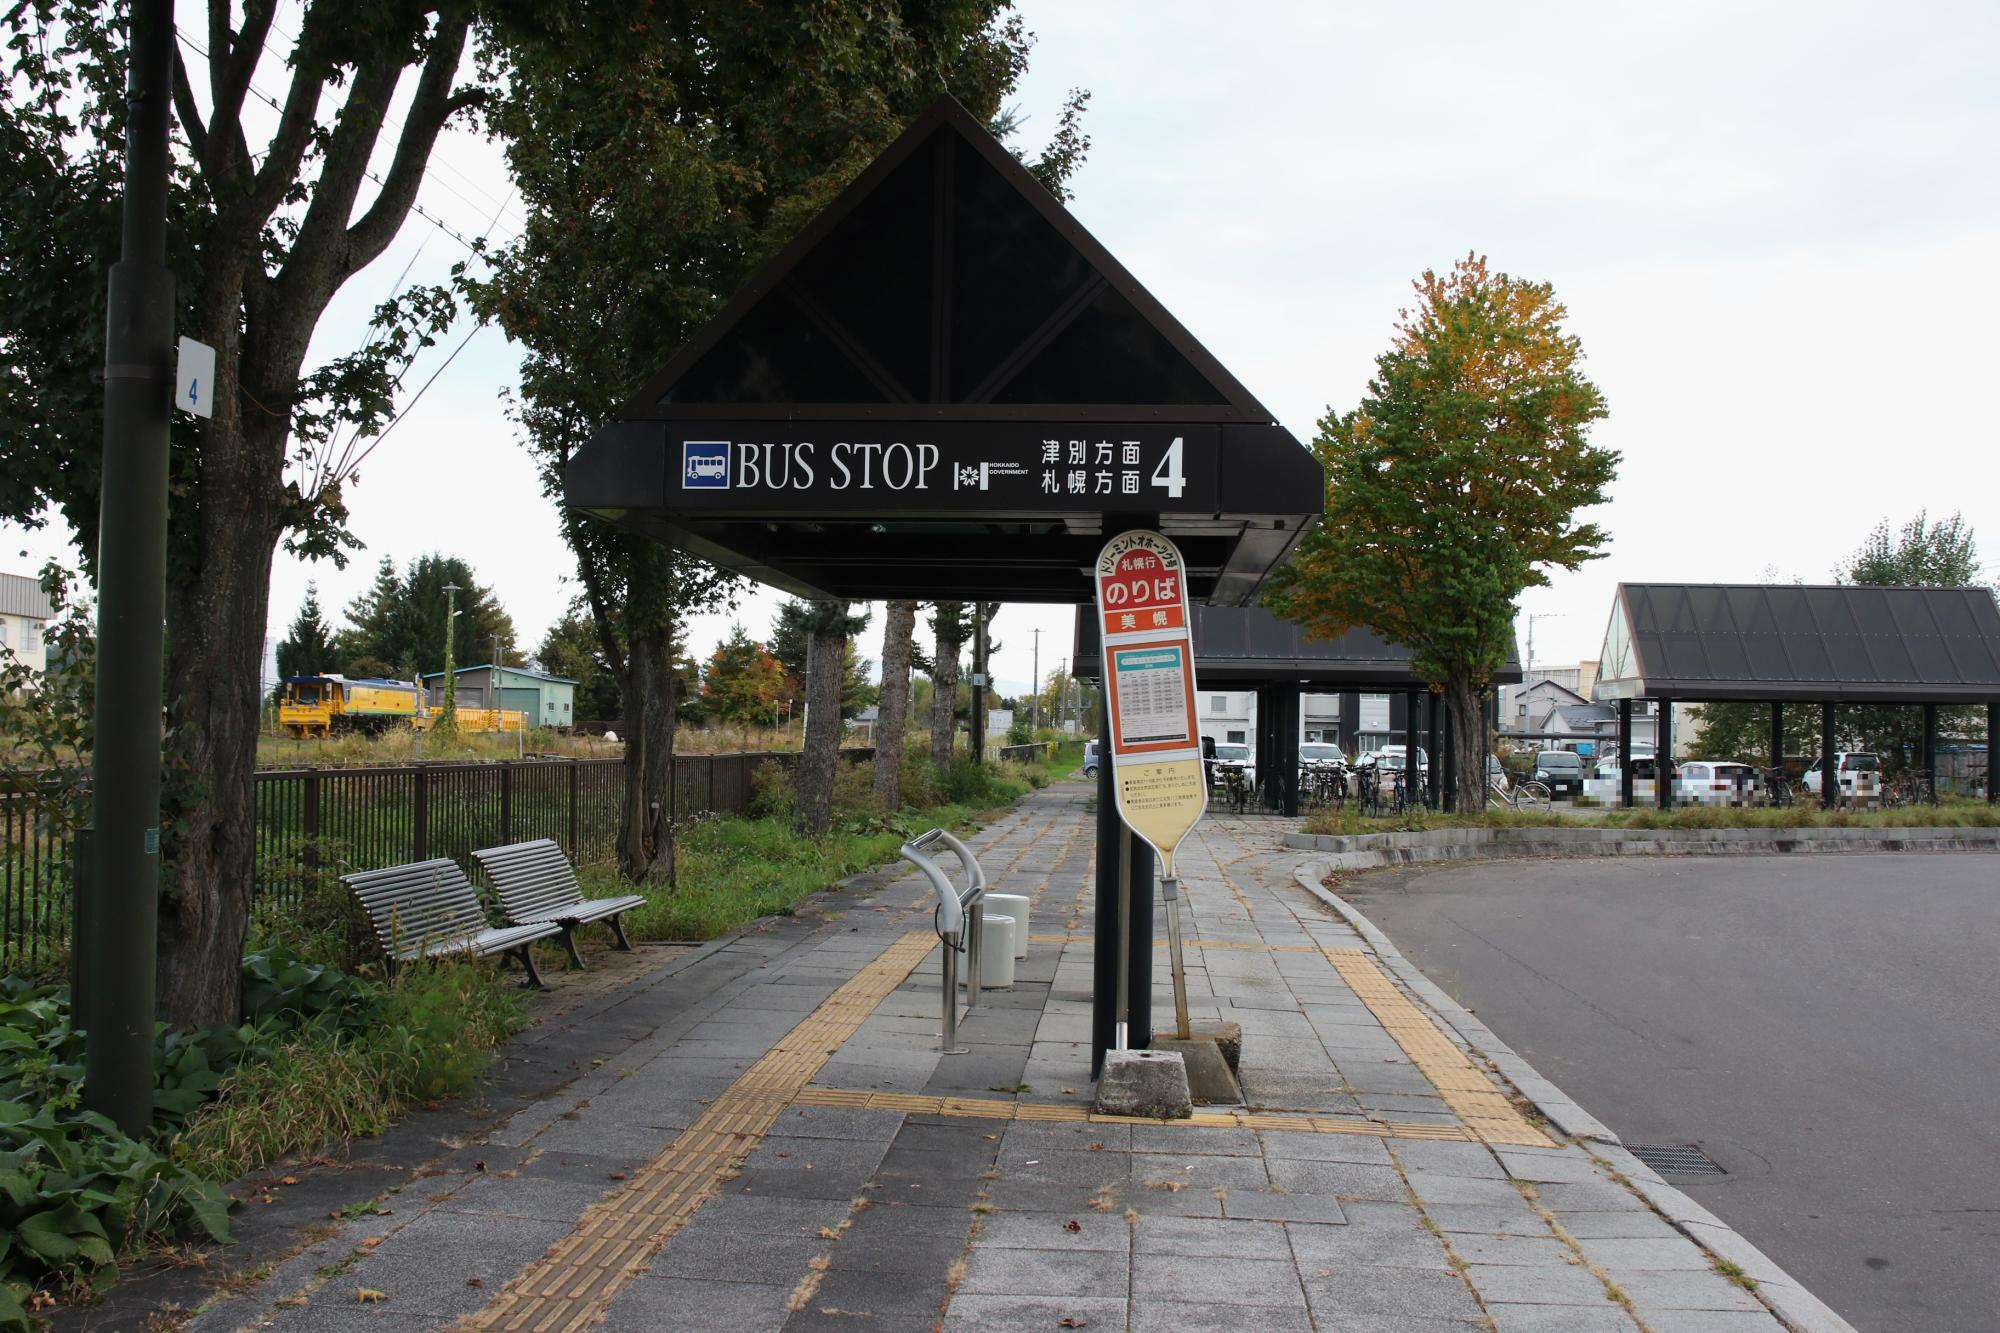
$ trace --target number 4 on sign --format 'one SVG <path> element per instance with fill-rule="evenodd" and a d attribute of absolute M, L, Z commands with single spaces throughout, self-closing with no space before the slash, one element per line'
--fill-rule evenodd
<path fill-rule="evenodd" d="M 1175 437 L 1152 476 L 1151 481 L 1154 486 L 1165 488 L 1169 498 L 1182 498 L 1185 482 L 1183 471 L 1183 437 Z"/>
<path fill-rule="evenodd" d="M 180 337 L 178 347 L 175 403 L 182 410 L 204 418 L 211 418 L 216 355 L 214 348 L 190 338 Z"/>

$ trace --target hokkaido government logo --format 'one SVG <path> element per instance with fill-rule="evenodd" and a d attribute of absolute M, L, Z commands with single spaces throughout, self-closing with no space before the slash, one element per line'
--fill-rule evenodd
<path fill-rule="evenodd" d="M 730 443 L 713 441 L 685 441 L 683 445 L 683 489 L 728 489 L 730 485 Z"/>

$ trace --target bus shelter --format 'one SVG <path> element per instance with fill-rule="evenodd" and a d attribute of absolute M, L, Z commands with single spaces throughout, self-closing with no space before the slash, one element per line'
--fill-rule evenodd
<path fill-rule="evenodd" d="M 969 112 L 945 97 L 920 117 L 738 292 L 567 464 L 566 501 L 577 510 L 808 599 L 918 599 L 1085 603 L 1093 598 L 1092 565 L 1108 537 L 1133 528 L 1163 532 L 1184 553 L 1191 599 L 1245 605 L 1319 517 L 1324 477 L 1312 455 Z M 1106 765 L 1098 807 L 1097 930 L 1101 946 L 1123 931 L 1132 946 L 1127 988 L 1135 1046 L 1150 1040 L 1153 857 L 1119 824 Z M 1116 949 L 1096 949 L 1094 1067 L 1111 1040 Z M 1134 886 L 1130 919 L 1117 914 L 1120 876 Z"/>
<path fill-rule="evenodd" d="M 1935 774 L 1939 747 L 1937 709 L 1942 705 L 1985 705 L 1988 756 L 2000 741 L 2000 608 L 1991 589 L 1833 585 L 1619 584 L 1601 652 L 1595 694 L 1618 707 L 1622 805 L 1632 806 L 1634 764 L 1630 761 L 1633 700 L 1655 701 L 1658 727 L 1656 754 L 1672 759 L 1674 703 L 1753 702 L 1770 705 L 1770 767 L 1784 765 L 1784 710 L 1790 706 L 1819 708 L 1821 774 L 1836 773 L 1836 706 L 1843 704 L 1900 704 L 1922 708 L 1921 769 Z M 1839 783 L 1822 777 L 1821 801 L 1829 807 L 1837 801 Z M 1655 783 L 1659 805 L 1672 803 L 1671 780 Z M 1987 800 L 1997 799 L 1989 769 Z"/>
<path fill-rule="evenodd" d="M 1302 701 L 1307 694 L 1340 695 L 1342 748 L 1352 749 L 1360 694 L 1384 694 L 1390 698 L 1389 734 L 1432 755 L 1424 798 L 1436 808 L 1455 807 L 1455 765 L 1449 720 L 1438 696 L 1410 668 L 1411 652 L 1359 627 L 1332 639 L 1315 639 L 1305 629 L 1260 607 L 1208 606 L 1193 608 L 1196 678 L 1202 690 L 1252 691 L 1256 699 L 1257 798 L 1262 808 L 1291 817 L 1300 814 L 1300 747 L 1303 730 Z M 1097 627 L 1093 617 L 1078 615 L 1074 657 L 1077 675 L 1094 680 L 1102 668 Z M 1523 677 L 1517 655 L 1510 650 L 1506 664 L 1494 675 L 1491 685 L 1518 684 Z M 1489 727 L 1493 701 L 1488 695 Z"/>

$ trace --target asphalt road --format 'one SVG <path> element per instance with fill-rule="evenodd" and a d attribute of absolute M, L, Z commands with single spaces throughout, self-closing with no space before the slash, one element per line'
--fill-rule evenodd
<path fill-rule="evenodd" d="M 1977 855 L 1814 856 L 1520 862 L 1357 876 L 1341 890 L 1427 974 L 1628 1144 L 1698 1144 L 1731 1174 L 1710 1184 L 1679 1184 L 1862 1330 L 2000 1330 L 2000 858 Z"/>

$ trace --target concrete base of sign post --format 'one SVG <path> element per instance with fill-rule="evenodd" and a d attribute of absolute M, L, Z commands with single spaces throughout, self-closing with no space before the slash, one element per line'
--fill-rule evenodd
<path fill-rule="evenodd" d="M 1213 1024 L 1196 1024 L 1190 1028 L 1194 1038 L 1213 1042 L 1217 1046 L 1231 1073 L 1240 1079 L 1240 1063 L 1242 1047 L 1242 1030 L 1238 1023 L 1229 1022 Z"/>
<path fill-rule="evenodd" d="M 1242 1104 L 1243 1096 L 1238 1079 L 1219 1041 L 1212 1035 L 1198 1034 L 1186 1040 L 1156 1034 L 1151 1045 L 1154 1051 L 1179 1053 L 1184 1063 L 1190 1097 L 1193 1104 L 1205 1106 Z"/>
<path fill-rule="evenodd" d="M 1094 1110 L 1100 1114 L 1179 1120 L 1191 1116 L 1192 1107 L 1187 1068 L 1180 1053 L 1154 1050 L 1107 1051 L 1098 1083 Z"/>

